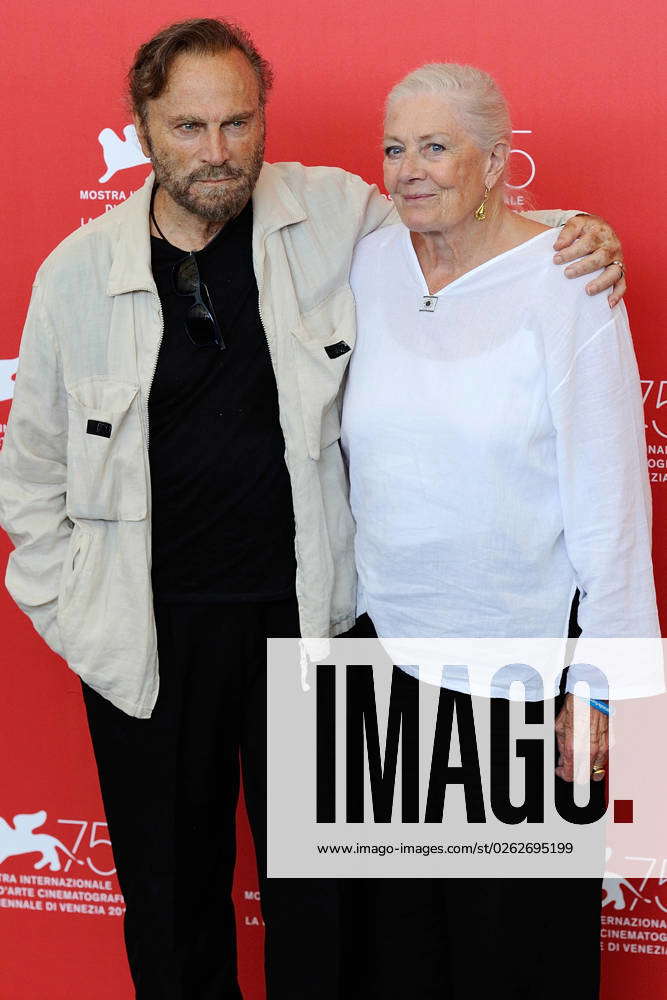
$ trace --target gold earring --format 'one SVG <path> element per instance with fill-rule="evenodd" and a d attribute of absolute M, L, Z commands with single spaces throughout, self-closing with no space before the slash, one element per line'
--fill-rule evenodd
<path fill-rule="evenodd" d="M 486 217 L 486 203 L 490 193 L 490 189 L 485 184 L 484 197 L 481 203 L 477 209 L 474 214 L 474 218 L 478 221 L 485 221 Z"/>

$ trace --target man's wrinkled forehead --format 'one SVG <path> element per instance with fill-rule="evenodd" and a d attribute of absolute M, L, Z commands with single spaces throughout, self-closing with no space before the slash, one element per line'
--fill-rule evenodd
<path fill-rule="evenodd" d="M 224 106 L 229 114 L 250 114 L 258 109 L 260 101 L 260 89 L 257 77 L 249 61 L 243 53 L 235 48 L 225 52 L 209 54 L 183 53 L 176 56 L 168 69 L 165 87 L 159 96 L 147 102 L 148 107 L 155 104 L 168 109 L 170 114 L 200 114 L 207 109 L 217 114 Z"/>

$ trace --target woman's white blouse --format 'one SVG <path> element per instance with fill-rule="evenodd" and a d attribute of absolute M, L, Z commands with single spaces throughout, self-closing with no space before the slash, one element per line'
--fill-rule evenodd
<path fill-rule="evenodd" d="M 352 508 L 357 525 L 356 556 L 360 584 L 359 611 L 369 612 L 380 637 L 565 637 L 574 590 L 580 589 L 579 622 L 586 637 L 659 637 L 651 558 L 651 522 L 641 389 L 624 306 L 610 310 L 605 295 L 587 296 L 583 288 L 590 277 L 568 280 L 552 262 L 555 231 L 550 230 L 468 272 L 438 293 L 435 311 L 419 311 L 428 290 L 406 227 L 400 224 L 375 232 L 357 244 L 351 281 L 356 300 L 358 332 L 344 399 L 341 440 L 349 463 Z"/>

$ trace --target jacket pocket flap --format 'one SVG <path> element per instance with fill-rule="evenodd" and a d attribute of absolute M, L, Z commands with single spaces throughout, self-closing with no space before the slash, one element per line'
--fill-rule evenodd
<path fill-rule="evenodd" d="M 138 392 L 138 385 L 131 383 L 101 377 L 78 381 L 67 387 L 68 394 L 82 407 L 93 412 L 114 414 L 123 413 L 129 408 Z"/>

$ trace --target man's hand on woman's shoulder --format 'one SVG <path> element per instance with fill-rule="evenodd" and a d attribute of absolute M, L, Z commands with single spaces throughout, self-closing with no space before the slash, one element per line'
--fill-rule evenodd
<path fill-rule="evenodd" d="M 600 217 L 589 215 L 578 215 L 567 221 L 553 247 L 557 252 L 554 258 L 555 264 L 570 264 L 565 270 L 566 277 L 573 278 L 604 268 L 604 272 L 586 286 L 586 290 L 591 296 L 611 288 L 608 300 L 612 308 L 621 300 L 627 289 L 623 264 L 623 253 L 620 240 L 610 225 Z"/>

